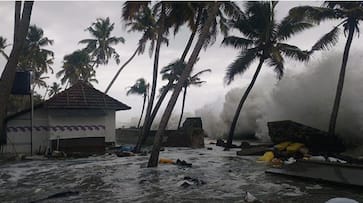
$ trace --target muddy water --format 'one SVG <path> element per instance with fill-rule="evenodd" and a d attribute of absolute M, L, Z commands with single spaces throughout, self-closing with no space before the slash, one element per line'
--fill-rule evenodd
<path fill-rule="evenodd" d="M 145 168 L 149 156 L 138 156 L 121 158 L 111 155 L 100 156 L 80 159 L 33 161 L 8 163 L 0 166 L 0 202 L 29 202 L 45 198 L 56 193 L 70 191 L 76 192 L 63 197 L 49 199 L 40 202 L 243 202 L 245 191 L 249 192 L 264 202 L 324 202 L 333 197 L 347 197 L 363 202 L 363 190 L 299 180 L 266 174 L 263 172 L 268 166 L 256 162 L 256 157 L 243 157 L 237 156 L 234 150 L 227 152 L 216 146 L 211 146 L 213 150 L 202 149 L 168 148 L 161 153 L 160 157 L 174 159 L 182 159 L 193 164 L 192 168 L 186 168 L 161 163 L 158 168 Z M 205 184 L 193 184 L 187 187 L 181 186 L 185 177 L 196 178 L 205 182 Z"/>

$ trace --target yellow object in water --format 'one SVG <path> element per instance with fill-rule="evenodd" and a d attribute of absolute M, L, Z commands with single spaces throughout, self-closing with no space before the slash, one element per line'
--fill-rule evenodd
<path fill-rule="evenodd" d="M 290 141 L 285 141 L 287 142 L 283 142 L 278 144 L 273 147 L 277 149 L 280 151 L 282 151 L 286 149 L 291 143 Z"/>
<path fill-rule="evenodd" d="M 162 158 L 160 158 L 159 161 L 159 163 L 164 164 L 174 164 L 174 161 L 170 159 Z"/>
<path fill-rule="evenodd" d="M 286 149 L 286 150 L 288 153 L 292 153 L 297 152 L 300 148 L 304 146 L 304 144 L 300 143 L 293 143 L 289 145 Z"/>
<path fill-rule="evenodd" d="M 272 151 L 268 151 L 264 153 L 264 155 L 259 158 L 258 161 L 270 162 L 274 157 L 274 155 Z"/>

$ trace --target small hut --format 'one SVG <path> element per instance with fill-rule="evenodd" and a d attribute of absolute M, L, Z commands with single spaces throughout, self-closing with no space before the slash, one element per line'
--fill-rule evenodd
<path fill-rule="evenodd" d="M 113 145 L 115 141 L 115 112 L 121 110 L 128 110 L 130 107 L 94 88 L 90 85 L 84 82 L 78 82 L 78 83 L 54 96 L 46 101 L 35 106 L 34 108 L 33 127 L 33 131 L 32 136 L 30 124 L 31 110 L 27 109 L 7 117 L 6 122 L 6 133 L 7 143 L 0 148 L 3 153 L 23 153 L 21 154 L 39 153 L 43 154 L 47 151 L 57 150 L 61 151 L 72 152 L 102 153 L 107 145 Z"/>

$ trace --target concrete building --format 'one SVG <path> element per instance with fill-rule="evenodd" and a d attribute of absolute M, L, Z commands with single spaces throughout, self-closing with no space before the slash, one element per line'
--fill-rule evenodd
<path fill-rule="evenodd" d="M 6 120 L 6 131 L 7 143 L 1 147 L 1 152 L 6 153 L 13 153 L 30 154 L 30 152 L 42 154 L 48 150 L 58 150 L 68 152 L 90 152 L 94 153 L 103 152 L 106 145 L 113 145 L 115 141 L 115 112 L 119 110 L 128 110 L 130 107 L 116 100 L 85 83 L 79 82 L 73 86 L 54 96 L 48 100 L 35 106 L 33 124 L 33 133 L 31 137 L 30 119 L 31 113 L 30 109 L 22 111 L 10 116 Z"/>

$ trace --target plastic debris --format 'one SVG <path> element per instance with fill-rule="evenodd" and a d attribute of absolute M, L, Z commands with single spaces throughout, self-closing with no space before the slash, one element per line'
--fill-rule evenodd
<path fill-rule="evenodd" d="M 164 164 L 174 164 L 175 162 L 173 160 L 164 158 L 160 158 L 159 161 L 159 163 Z"/>
<path fill-rule="evenodd" d="M 292 142 L 287 141 L 285 142 L 283 142 L 276 145 L 273 147 L 280 151 L 282 151 L 286 149 L 291 143 Z"/>
<path fill-rule="evenodd" d="M 191 167 L 193 165 L 190 163 L 185 162 L 187 161 L 177 159 L 176 163 L 174 164 L 181 166 Z"/>
<path fill-rule="evenodd" d="M 269 162 L 274 158 L 274 153 L 272 151 L 268 151 L 264 153 L 264 155 L 259 158 L 258 157 L 258 161 Z"/>
<path fill-rule="evenodd" d="M 304 144 L 300 143 L 293 143 L 291 144 L 286 147 L 286 151 L 289 153 L 294 153 L 298 151 L 298 150 L 304 146 Z"/>
<path fill-rule="evenodd" d="M 245 193 L 244 201 L 250 203 L 260 203 L 260 201 L 254 196 L 250 193 L 248 192 Z"/>

